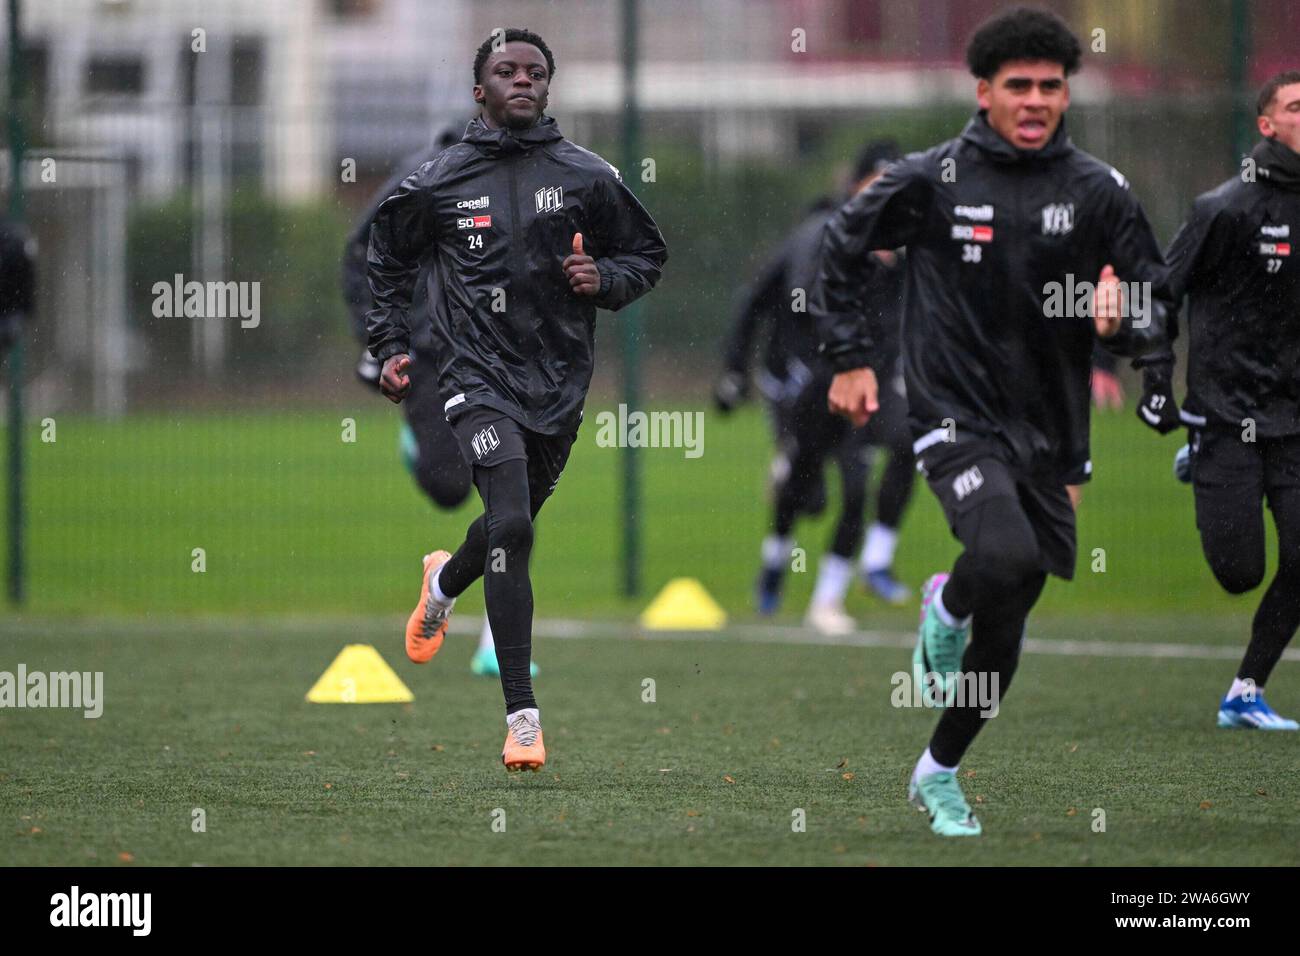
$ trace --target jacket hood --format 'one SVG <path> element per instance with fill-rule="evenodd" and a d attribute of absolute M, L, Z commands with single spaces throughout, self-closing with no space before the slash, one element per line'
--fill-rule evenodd
<path fill-rule="evenodd" d="M 961 134 L 961 139 L 977 147 L 995 161 L 1009 163 L 1044 161 L 1060 157 L 1072 151 L 1074 147 L 1066 129 L 1066 121 L 1063 115 L 1053 136 L 1043 148 L 1036 150 L 1018 149 L 988 125 L 986 110 L 980 110 L 970 120 Z"/>
<path fill-rule="evenodd" d="M 476 116 L 467 126 L 462 142 L 470 143 L 489 155 L 503 155 L 526 151 L 545 144 L 561 140 L 563 136 L 553 118 L 544 115 L 535 126 L 518 130 L 504 128 L 494 129 L 486 125 L 481 116 Z"/>
<path fill-rule="evenodd" d="M 1276 139 L 1265 139 L 1256 145 L 1250 154 L 1257 166 L 1259 174 L 1274 184 L 1291 191 L 1300 191 L 1300 154 Z"/>

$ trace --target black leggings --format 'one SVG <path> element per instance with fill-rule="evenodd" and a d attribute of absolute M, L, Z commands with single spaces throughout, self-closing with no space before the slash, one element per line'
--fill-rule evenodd
<path fill-rule="evenodd" d="M 963 655 L 962 672 L 990 682 L 996 676 L 999 702 L 1005 695 L 1018 666 L 1027 618 L 1045 585 L 1046 573 L 1041 570 L 1040 550 L 1034 528 L 1017 499 L 1001 495 L 986 501 L 962 520 L 975 523 L 973 528 L 963 528 L 962 539 L 971 544 L 958 558 L 941 597 L 946 609 L 957 618 L 973 615 L 971 638 Z M 957 766 L 983 725 L 982 707 L 968 697 L 961 705 L 945 709 L 930 741 L 931 755 L 942 765 Z"/>
<path fill-rule="evenodd" d="M 896 531 L 900 526 L 903 514 L 910 499 L 916 476 L 915 460 L 909 444 L 890 449 L 888 462 L 883 473 L 877 495 L 876 521 L 886 527 Z"/>
<path fill-rule="evenodd" d="M 1195 490 L 1197 518 L 1204 554 L 1217 581 L 1231 594 L 1241 594 L 1260 586 L 1266 570 L 1266 532 L 1260 492 L 1245 481 L 1239 484 L 1208 484 L 1198 480 Z M 1277 483 L 1265 491 L 1278 535 L 1279 567 L 1254 616 L 1251 638 L 1236 676 L 1251 680 L 1262 689 L 1300 624 L 1300 487 Z M 1252 449 L 1244 449 L 1242 457 L 1259 453 Z"/>
<path fill-rule="evenodd" d="M 530 487 L 526 460 L 512 459 L 490 467 L 473 467 L 473 477 L 486 511 L 469 526 L 465 541 L 441 570 L 438 586 L 448 598 L 460 595 L 481 575 L 484 579 L 484 594 L 488 617 L 494 639 L 508 715 L 521 709 L 536 707 L 530 674 L 533 595 L 528 566 L 534 539 L 533 521 L 549 491 Z"/>
<path fill-rule="evenodd" d="M 456 508 L 468 497 L 471 487 L 471 469 L 462 457 L 454 434 L 444 415 L 442 404 L 427 374 L 412 375 L 412 391 L 403 404 L 406 419 L 416 440 L 417 453 L 413 471 L 415 480 L 426 495 L 438 507 L 448 509 Z"/>
<path fill-rule="evenodd" d="M 865 520 L 871 461 L 877 447 L 888 448 L 888 463 L 882 476 L 877 496 L 876 520 L 887 527 L 897 530 L 911 493 L 915 477 L 915 465 L 905 425 L 900 415 L 888 416 L 881 414 L 879 423 L 874 417 L 862 434 L 852 434 L 845 419 L 831 416 L 820 406 L 814 414 L 805 414 L 795 419 L 798 429 L 791 446 L 789 479 L 781 486 L 775 504 L 774 533 L 782 538 L 789 535 L 799 515 L 811 513 L 806 503 L 816 495 L 817 484 L 824 481 L 823 471 L 825 459 L 834 455 L 839 469 L 842 498 L 840 516 L 833 532 L 830 552 L 849 559 L 861 544 Z M 823 389 L 817 396 L 824 407 Z"/>
<path fill-rule="evenodd" d="M 849 438 L 841 442 L 836 454 L 841 479 L 842 509 L 833 534 L 829 551 L 847 560 L 861 544 L 866 511 L 871 459 L 874 455 L 874 448 L 861 445 Z"/>

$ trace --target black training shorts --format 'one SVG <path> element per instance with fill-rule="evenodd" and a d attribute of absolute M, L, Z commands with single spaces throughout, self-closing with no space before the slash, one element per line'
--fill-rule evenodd
<path fill-rule="evenodd" d="M 1076 534 L 1075 513 L 1064 483 L 1024 473 L 1010 466 L 997 452 L 996 447 L 979 439 L 958 443 L 939 442 L 923 449 L 917 457 L 932 491 L 938 497 L 953 534 L 969 552 L 982 553 L 980 537 L 987 532 L 980 514 L 981 505 L 997 497 L 1007 497 L 1016 502 L 1033 529 L 1039 548 L 1041 569 L 1066 580 L 1073 579 L 1076 557 Z"/>
<path fill-rule="evenodd" d="M 553 492 L 567 461 L 578 432 L 556 436 L 543 435 L 526 428 L 499 410 L 485 406 L 462 403 L 449 411 L 447 418 L 462 456 L 471 467 L 491 467 L 506 461 L 521 459 L 526 460 L 531 498 L 537 505 Z"/>

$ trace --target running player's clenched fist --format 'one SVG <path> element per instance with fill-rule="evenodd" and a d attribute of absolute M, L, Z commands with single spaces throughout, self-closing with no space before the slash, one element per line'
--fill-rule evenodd
<path fill-rule="evenodd" d="M 593 258 L 583 253 L 582 233 L 576 233 L 573 239 L 572 254 L 564 260 L 563 267 L 572 289 L 576 294 L 593 296 L 599 293 L 601 278 Z"/>
<path fill-rule="evenodd" d="M 1122 287 L 1112 265 L 1107 264 L 1103 268 L 1095 287 L 1094 298 L 1094 321 L 1096 333 L 1100 338 L 1110 338 L 1120 331 L 1123 306 Z"/>
<path fill-rule="evenodd" d="M 379 387 L 382 394 L 394 403 L 400 403 L 409 391 L 410 387 L 410 379 L 406 372 L 412 362 L 408 354 L 397 354 L 390 357 L 384 362 L 379 381 Z"/>
<path fill-rule="evenodd" d="M 879 410 L 877 381 L 873 369 L 865 367 L 839 373 L 834 376 L 828 395 L 828 409 L 831 413 L 847 417 L 855 427 L 862 427 Z"/>

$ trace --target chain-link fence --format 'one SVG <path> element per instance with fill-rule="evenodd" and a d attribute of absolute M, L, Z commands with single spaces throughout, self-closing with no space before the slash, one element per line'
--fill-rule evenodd
<path fill-rule="evenodd" d="M 626 156 L 623 15 L 628 3 L 425 0 L 42 0 L 23 3 L 15 105 L 25 149 L 26 220 L 39 245 L 39 306 L 25 333 L 24 389 L 32 449 L 27 500 L 35 594 L 54 594 L 49 606 L 293 607 L 318 589 L 288 584 L 301 549 L 322 545 L 309 535 L 282 549 L 264 521 L 332 522 L 325 562 L 339 587 L 326 605 L 350 606 L 349 571 L 359 560 L 346 552 L 385 510 L 372 496 L 401 493 L 395 465 L 377 485 L 369 467 L 391 460 L 396 428 L 377 398 L 351 380 L 358 352 L 339 282 L 345 239 L 377 188 L 447 123 L 463 125 L 475 110 L 470 94 L 474 50 L 499 26 L 528 26 L 547 38 L 559 62 L 549 109 L 566 135 L 618 164 L 664 232 L 672 257 L 659 288 L 645 300 L 638 324 L 645 403 L 704 409 L 738 291 L 815 197 L 838 191 L 846 165 L 869 138 L 892 137 L 907 151 L 956 135 L 973 109 L 973 82 L 961 60 L 972 28 L 1003 5 L 993 0 L 732 0 L 640 2 L 637 53 L 638 150 Z M 1165 242 L 1197 194 L 1233 173 L 1253 87 L 1293 54 L 1300 18 L 1294 3 L 1275 1 L 1185 3 L 1054 2 L 1086 48 L 1067 123 L 1077 143 L 1123 171 Z M 204 535 L 181 515 L 221 501 L 207 527 L 249 559 L 242 585 L 208 596 L 150 578 L 159 514 L 169 555 L 156 568 L 187 568 Z M 732 539 L 710 532 L 699 546 L 706 564 L 728 565 L 762 533 L 762 503 L 720 493 L 709 507 L 720 528 L 742 528 Z M 758 496 L 767 441 L 757 417 L 732 450 L 723 471 Z M 375 423 L 371 465 L 343 464 L 320 451 L 349 420 Z M 613 404 L 623 379 L 614 322 L 602 317 L 595 397 Z M 691 514 L 689 475 L 662 473 L 680 494 L 658 510 L 652 486 L 643 507 L 648 518 Z M 644 547 L 668 547 L 678 525 L 664 520 L 647 530 Z M 55 463 L 47 452 L 79 434 L 96 440 Z M 258 450 L 247 474 L 213 449 Z M 723 588 L 743 601 L 749 567 Z M 324 498 L 301 513 L 303 487 L 317 488 Z M 39 428 L 48 419 L 59 438 L 42 446 Z M 11 189 L 13 169 L 2 166 L 0 184 Z"/>

